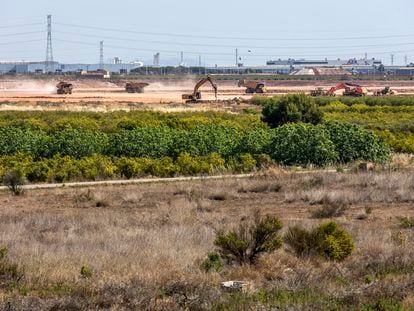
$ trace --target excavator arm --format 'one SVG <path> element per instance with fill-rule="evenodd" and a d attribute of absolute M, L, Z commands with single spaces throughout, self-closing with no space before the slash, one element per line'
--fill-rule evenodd
<path fill-rule="evenodd" d="M 214 91 L 216 100 L 217 100 L 217 86 L 213 81 L 210 76 L 208 76 L 202 79 L 195 85 L 194 90 L 192 94 L 184 94 L 183 93 L 182 98 L 187 100 L 190 101 L 196 101 L 200 99 L 201 99 L 201 92 L 199 92 L 200 87 L 204 85 L 205 83 L 209 82 L 211 85 Z"/>

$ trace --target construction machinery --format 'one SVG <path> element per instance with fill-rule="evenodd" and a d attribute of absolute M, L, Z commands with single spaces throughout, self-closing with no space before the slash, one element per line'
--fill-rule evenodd
<path fill-rule="evenodd" d="M 149 84 L 150 83 L 138 82 L 128 82 L 125 84 L 125 88 L 126 92 L 131 93 L 142 93 L 144 92 L 144 88 L 148 86 Z"/>
<path fill-rule="evenodd" d="M 73 86 L 72 84 L 64 81 L 60 81 L 56 86 L 57 90 L 57 94 L 72 94 Z"/>
<path fill-rule="evenodd" d="M 323 88 L 320 87 L 315 89 L 310 92 L 310 95 L 315 97 L 318 96 L 325 96 L 327 95 L 327 91 Z"/>
<path fill-rule="evenodd" d="M 246 89 L 246 91 L 244 91 L 248 94 L 252 94 L 256 93 L 260 94 L 265 93 L 265 85 L 263 82 L 244 80 L 239 80 L 238 85 L 238 87 L 245 87 Z"/>
<path fill-rule="evenodd" d="M 396 95 L 396 91 L 392 90 L 389 86 L 386 86 L 384 89 L 377 91 L 373 94 L 376 96 L 383 96 L 392 95 Z"/>
<path fill-rule="evenodd" d="M 205 77 L 199 81 L 197 83 L 194 88 L 194 90 L 192 94 L 184 94 L 182 95 L 182 99 L 186 100 L 187 104 L 189 102 L 196 102 L 200 101 L 201 97 L 201 93 L 199 90 L 201 86 L 208 82 L 210 83 L 214 91 L 215 95 L 215 99 L 217 100 L 217 86 L 213 81 L 210 76 L 207 76 Z"/>
<path fill-rule="evenodd" d="M 335 92 L 344 89 L 343 96 L 347 96 L 360 97 L 366 95 L 367 95 L 368 92 L 366 88 L 360 86 L 360 85 L 349 83 L 341 83 L 333 87 L 326 92 L 326 95 L 331 96 L 336 96 Z"/>

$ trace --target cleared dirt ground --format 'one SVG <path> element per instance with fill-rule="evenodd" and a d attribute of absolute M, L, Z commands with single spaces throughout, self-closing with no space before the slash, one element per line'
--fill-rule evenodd
<path fill-rule="evenodd" d="M 332 299 L 353 299 L 348 304 L 356 305 L 381 298 L 397 298 L 411 311 L 414 306 L 414 290 L 413 257 L 414 230 L 401 228 L 398 217 L 414 217 L 414 178 L 411 172 L 294 174 L 277 172 L 266 176 L 240 180 L 229 180 L 147 184 L 141 185 L 95 187 L 84 189 L 29 190 L 16 198 L 4 191 L 0 193 L 0 245 L 8 246 L 10 259 L 24 269 L 24 276 L 19 282 L 26 290 L 23 296 L 18 291 L 2 292 L 1 301 L 18 310 L 74 310 L 97 309 L 120 310 L 208 310 L 220 303 L 226 304 L 229 298 L 220 288 L 220 281 L 241 280 L 249 283 L 249 295 L 261 290 L 270 291 L 284 289 L 294 292 L 309 289 L 321 292 Z M 296 224 L 309 228 L 328 219 L 314 219 L 313 212 L 327 205 L 344 206 L 344 213 L 334 219 L 351 233 L 356 245 L 356 252 L 342 263 L 327 263 L 322 260 L 297 258 L 287 247 L 265 256 L 254 266 L 227 266 L 219 273 L 206 273 L 200 267 L 202 261 L 214 247 L 213 242 L 216 230 L 223 229 L 228 230 L 249 219 L 257 212 L 279 216 L 283 222 L 285 231 L 288 226 Z M 303 301 L 288 301 L 281 310 L 327 310 L 310 296 Z M 219 310 L 270 310 L 266 303 L 246 300 Z M 90 280 L 83 279 L 80 274 L 81 265 L 90 266 L 94 274 Z M 389 274 L 379 277 L 374 270 L 382 266 L 391 267 Z M 374 280 L 367 282 L 368 276 Z"/>
<path fill-rule="evenodd" d="M 243 88 L 237 88 L 237 81 L 217 81 L 218 87 L 218 102 L 214 103 L 215 98 L 210 86 L 206 85 L 201 88 L 203 99 L 209 103 L 194 105 L 186 105 L 180 96 L 184 93 L 191 93 L 196 81 L 192 79 L 181 81 L 149 81 L 150 85 L 145 90 L 144 94 L 127 94 L 121 86 L 123 82 L 112 83 L 107 81 L 86 79 L 71 81 L 74 85 L 73 95 L 55 95 L 55 89 L 56 81 L 18 79 L 2 79 L 0 83 L 0 110 L 73 110 L 80 111 L 85 110 L 102 111 L 144 109 L 159 110 L 186 110 L 190 108 L 199 110 L 210 109 L 221 109 L 223 105 L 237 98 L 241 101 L 250 99 L 252 95 L 246 95 Z M 329 88 L 338 82 L 325 81 L 266 81 L 267 96 L 281 95 L 292 93 L 309 92 L 317 87 Z M 406 95 L 414 94 L 414 81 L 357 81 L 361 85 L 365 86 L 372 92 L 380 89 L 388 85 L 401 94 Z"/>

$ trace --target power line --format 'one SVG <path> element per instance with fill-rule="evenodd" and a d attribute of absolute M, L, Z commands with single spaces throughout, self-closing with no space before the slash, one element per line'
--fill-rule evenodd
<path fill-rule="evenodd" d="M 299 57 L 303 56 L 324 57 L 331 56 L 350 55 L 348 54 L 317 54 L 319 55 L 311 54 L 289 54 L 283 55 L 276 52 L 272 54 L 253 54 L 248 57 L 264 57 L 287 56 L 292 56 Z M 196 51 L 182 51 L 186 54 L 197 55 L 201 54 L 205 55 L 228 56 L 234 56 L 234 53 L 219 53 L 217 52 L 213 53 Z M 111 45 L 106 45 L 106 47 L 118 49 L 154 52 L 156 50 L 154 49 L 138 48 L 121 46 Z M 60 39 L 55 39 L 55 41 L 62 42 L 92 46 L 95 46 L 95 44 L 80 41 L 76 41 Z M 390 51 L 384 52 L 370 52 L 370 54 L 385 54 L 387 55 L 391 53 L 396 53 L 394 54 L 410 52 L 414 51 L 414 48 L 409 50 Z M 174 54 L 181 53 L 181 50 L 161 50 L 157 49 L 158 52 L 169 53 Z"/>
<path fill-rule="evenodd" d="M 46 32 L 44 31 L 34 31 L 30 32 L 24 32 L 18 33 L 4 34 L 0 34 L 0 37 L 9 37 L 25 35 L 38 34 L 43 34 Z"/>
<path fill-rule="evenodd" d="M 26 43 L 37 42 L 45 40 L 43 39 L 36 39 L 32 40 L 28 40 L 20 41 L 6 42 L 0 43 L 0 45 L 8 45 L 15 44 Z"/>
<path fill-rule="evenodd" d="M 12 25 L 0 26 L 0 30 L 1 29 L 16 28 L 29 26 L 40 25 L 44 25 L 44 23 L 30 23 L 26 24 L 18 24 Z"/>
<path fill-rule="evenodd" d="M 234 45 L 216 44 L 211 44 L 191 43 L 171 41 L 147 40 L 139 40 L 127 38 L 114 37 L 110 36 L 103 36 L 77 33 L 61 31 L 54 31 L 55 33 L 73 35 L 85 37 L 101 38 L 120 41 L 124 41 L 144 43 L 167 44 L 185 46 L 211 47 L 234 48 Z M 253 49 L 326 49 L 330 48 L 332 49 L 355 48 L 378 47 L 386 47 L 391 44 L 370 44 L 368 45 L 352 45 L 330 46 L 272 46 L 268 46 L 236 45 L 240 48 Z M 397 46 L 414 45 L 414 42 L 409 42 L 405 43 L 393 43 L 392 46 Z"/>
<path fill-rule="evenodd" d="M 264 41 L 323 41 L 346 40 L 356 40 L 379 39 L 396 38 L 411 37 L 414 35 L 410 34 L 385 35 L 381 36 L 366 36 L 344 37 L 339 37 L 323 38 L 319 37 L 315 38 L 275 38 L 241 37 L 215 36 L 182 34 L 159 32 L 148 32 L 129 30 L 114 28 L 91 26 L 75 24 L 61 23 L 57 22 L 54 24 L 58 25 L 78 28 L 87 29 L 91 29 L 105 31 L 120 32 L 147 35 L 165 36 L 172 37 L 200 38 L 210 39 L 231 40 L 241 40 Z"/>

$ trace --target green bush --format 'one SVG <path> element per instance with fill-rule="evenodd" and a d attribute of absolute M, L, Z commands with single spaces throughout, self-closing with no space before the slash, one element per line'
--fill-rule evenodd
<path fill-rule="evenodd" d="M 178 156 L 178 157 L 176 161 L 176 164 L 179 168 L 179 172 L 184 175 L 197 175 L 205 173 L 210 173 L 211 169 L 211 167 L 208 162 L 199 157 L 193 157 L 187 153 L 183 153 Z"/>
<path fill-rule="evenodd" d="M 80 179 L 81 174 L 76 164 L 77 164 L 76 159 L 69 156 L 61 156 L 57 155 L 50 159 L 46 160 L 46 162 L 50 168 L 48 180 L 58 182 L 64 182 L 75 179 Z"/>
<path fill-rule="evenodd" d="M 50 157 L 59 154 L 63 156 L 70 156 L 78 159 L 82 157 L 90 156 L 94 154 L 103 154 L 108 142 L 108 138 L 106 134 L 87 130 L 70 129 L 66 129 L 55 133 L 52 138 L 50 147 L 48 152 L 46 152 L 45 156 Z"/>
<path fill-rule="evenodd" d="M 27 129 L 22 129 L 18 127 L 11 126 L 7 127 L 0 127 L 0 155 L 12 155 L 19 152 L 22 153 L 26 153 L 37 157 L 42 154 L 43 150 L 47 149 L 49 137 L 42 131 Z"/>
<path fill-rule="evenodd" d="M 292 95 L 288 95 L 281 97 L 276 97 L 270 98 L 264 107 L 262 113 L 263 115 L 262 120 L 267 123 L 272 127 L 277 127 L 289 123 L 296 123 L 300 122 L 305 123 L 310 123 L 315 125 L 321 123 L 323 119 L 323 113 L 316 104 L 313 98 L 302 94 L 296 94 Z"/>
<path fill-rule="evenodd" d="M 89 180 L 106 179 L 115 177 L 116 173 L 116 167 L 113 163 L 112 159 L 108 157 L 100 155 L 94 155 L 89 157 L 85 157 L 77 161 L 77 165 L 81 174 L 83 178 Z"/>
<path fill-rule="evenodd" d="M 404 229 L 409 229 L 414 228 L 414 217 L 399 217 L 398 219 L 400 223 L 401 227 L 406 228 Z"/>
<path fill-rule="evenodd" d="M 220 271 L 222 268 L 222 261 L 219 253 L 215 252 L 210 252 L 209 254 L 208 252 L 207 258 L 204 260 L 202 264 L 202 268 L 207 272 L 213 271 L 216 272 L 220 272 Z"/>
<path fill-rule="evenodd" d="M 194 129 L 190 131 L 177 131 L 175 134 L 174 140 L 170 154 L 175 157 L 182 153 L 187 153 L 193 156 L 206 156 L 212 153 L 217 153 L 224 157 L 228 157 L 236 154 L 241 142 L 242 134 L 234 128 L 221 126 L 210 125 L 206 126 L 198 126 Z"/>
<path fill-rule="evenodd" d="M 330 139 L 329 134 L 322 125 L 315 126 L 310 124 L 288 124 L 273 130 L 274 132 L 273 138 L 268 152 L 272 159 L 284 165 L 302 165 L 315 164 L 319 166 L 323 166 L 333 163 L 338 159 L 338 155 L 335 149 L 335 146 Z"/>
<path fill-rule="evenodd" d="M 257 162 L 253 157 L 252 155 L 248 154 L 243 154 L 233 157 L 231 157 L 228 161 L 228 166 L 231 171 L 236 172 L 240 172 L 244 173 L 253 171 L 256 168 Z"/>
<path fill-rule="evenodd" d="M 230 263 L 235 262 L 241 265 L 244 264 L 254 264 L 257 260 L 260 254 L 265 253 L 270 253 L 281 247 L 282 243 L 282 240 L 278 233 L 282 226 L 281 221 L 276 217 L 268 215 L 262 218 L 258 215 L 256 215 L 254 220 L 251 224 L 241 223 L 238 230 L 228 231 L 230 232 L 219 231 L 216 236 L 214 243 L 218 248 L 218 252 L 222 258 L 226 259 Z"/>
<path fill-rule="evenodd" d="M 87 279 L 88 279 L 92 278 L 93 274 L 93 273 L 92 269 L 88 266 L 87 265 L 83 265 L 81 268 L 80 273 L 81 277 Z"/>
<path fill-rule="evenodd" d="M 357 160 L 364 160 L 384 163 L 389 159 L 390 153 L 389 147 L 380 139 L 371 132 L 353 124 L 334 121 L 325 122 L 324 126 L 328 132 L 331 140 L 334 144 L 339 157 L 339 161 L 345 163 Z"/>
<path fill-rule="evenodd" d="M 151 167 L 151 173 L 153 176 L 164 177 L 172 177 L 177 174 L 179 170 L 178 166 L 174 163 L 173 159 L 169 157 L 162 157 L 164 158 L 154 160 Z"/>
<path fill-rule="evenodd" d="M 170 155 L 170 149 L 173 143 L 174 132 L 170 129 L 166 127 L 145 127 L 131 130 L 123 130 L 118 133 L 111 135 L 110 138 L 108 150 L 107 154 L 114 156 L 159 158 Z"/>
<path fill-rule="evenodd" d="M 150 174 L 153 160 L 148 158 L 132 158 L 122 157 L 115 160 L 116 172 L 121 176 L 130 179 L 132 178 L 143 177 Z"/>
<path fill-rule="evenodd" d="M 349 233 L 342 229 L 334 222 L 328 222 L 317 227 L 310 231 L 297 226 L 289 228 L 284 238 L 285 242 L 291 247 L 298 256 L 308 256 L 317 254 L 327 259 L 339 261 L 344 259 L 353 253 L 354 247 L 352 239 Z"/>

